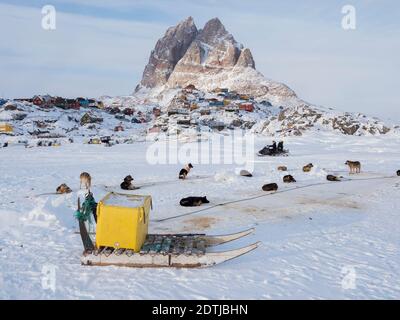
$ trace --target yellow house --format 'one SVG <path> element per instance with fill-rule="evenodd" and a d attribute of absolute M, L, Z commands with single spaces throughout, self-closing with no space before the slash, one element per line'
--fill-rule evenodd
<path fill-rule="evenodd" d="M 13 128 L 10 124 L 4 123 L 0 123 L 0 133 L 13 133 Z"/>

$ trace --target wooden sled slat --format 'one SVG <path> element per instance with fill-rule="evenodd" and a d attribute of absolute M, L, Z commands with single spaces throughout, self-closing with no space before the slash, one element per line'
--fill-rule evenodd
<path fill-rule="evenodd" d="M 107 256 L 103 254 L 95 256 L 96 255 L 90 254 L 84 255 L 81 259 L 82 264 L 96 266 L 108 266 L 113 265 L 131 267 L 162 267 L 185 268 L 191 268 L 210 267 L 225 262 L 243 255 L 256 249 L 260 243 L 258 242 L 241 248 L 232 250 L 219 252 L 207 252 L 203 255 L 199 256 L 191 254 L 191 255 L 180 254 L 176 255 L 166 255 L 160 254 L 148 255 L 134 254 L 130 257 L 125 254 L 119 255 L 112 254 Z"/>

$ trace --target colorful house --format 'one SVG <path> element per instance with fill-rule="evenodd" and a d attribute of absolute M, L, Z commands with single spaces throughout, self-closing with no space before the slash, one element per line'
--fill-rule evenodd
<path fill-rule="evenodd" d="M 44 96 L 37 95 L 32 98 L 32 103 L 37 106 L 46 107 L 50 107 L 54 103 L 55 99 L 48 95 L 44 95 Z"/>
<path fill-rule="evenodd" d="M 189 111 L 185 109 L 182 108 L 178 109 L 173 108 L 168 110 L 168 116 L 175 115 L 188 115 L 189 113 Z"/>
<path fill-rule="evenodd" d="M 114 129 L 115 132 L 120 132 L 124 131 L 124 127 L 120 124 L 121 125 L 116 126 Z"/>
<path fill-rule="evenodd" d="M 0 123 L 0 133 L 9 134 L 13 133 L 13 128 L 10 124 L 4 123 Z"/>
<path fill-rule="evenodd" d="M 7 100 L 0 98 L 0 106 L 4 105 L 7 101 Z"/>
<path fill-rule="evenodd" d="M 207 123 L 210 128 L 216 130 L 221 131 L 225 129 L 225 124 L 223 122 L 219 121 L 210 121 Z"/>
<path fill-rule="evenodd" d="M 234 112 L 239 110 L 239 107 L 237 105 L 233 104 L 228 104 L 230 105 L 225 106 L 225 111 L 230 112 Z"/>
<path fill-rule="evenodd" d="M 196 90 L 196 87 L 192 84 L 190 84 L 184 88 L 185 91 L 189 93 L 194 92 L 192 91 Z"/>
<path fill-rule="evenodd" d="M 79 101 L 80 107 L 89 107 L 89 100 L 85 98 L 80 97 L 78 98 L 77 99 L 78 103 Z"/>
<path fill-rule="evenodd" d="M 161 127 L 155 126 L 153 127 L 148 129 L 148 133 L 159 133 L 161 129 L 159 128 Z"/>
<path fill-rule="evenodd" d="M 153 115 L 156 117 L 162 116 L 161 115 L 161 110 L 158 108 L 154 107 L 152 113 L 153 111 Z"/>
<path fill-rule="evenodd" d="M 218 101 L 210 101 L 209 104 L 210 107 L 223 107 L 224 105 L 224 101 L 220 101 L 216 100 Z"/>
<path fill-rule="evenodd" d="M 79 110 L 80 108 L 80 103 L 75 99 L 66 99 L 66 108 L 69 109 Z"/>
<path fill-rule="evenodd" d="M 201 108 L 200 113 L 202 116 L 206 115 L 210 115 L 211 113 L 212 112 L 208 109 L 202 109 Z"/>
<path fill-rule="evenodd" d="M 55 100 L 54 104 L 55 106 L 60 108 L 65 109 L 67 108 L 67 100 L 61 97 L 57 97 Z"/>
<path fill-rule="evenodd" d="M 37 106 L 41 106 L 43 103 L 44 102 L 41 96 L 34 96 L 32 100 L 33 100 L 33 104 Z"/>
<path fill-rule="evenodd" d="M 99 106 L 98 102 L 94 99 L 90 99 L 88 100 L 89 104 L 88 106 L 94 108 L 98 108 Z"/>
<path fill-rule="evenodd" d="M 229 89 L 227 88 L 217 88 L 212 91 L 215 93 L 228 93 L 229 91 Z"/>
<path fill-rule="evenodd" d="M 131 116 L 133 115 L 135 110 L 132 108 L 126 108 L 123 110 L 123 114 L 127 116 Z"/>
<path fill-rule="evenodd" d="M 250 112 L 254 112 L 254 107 L 253 103 L 242 103 L 241 105 L 240 103 L 239 109 L 245 111 Z"/>

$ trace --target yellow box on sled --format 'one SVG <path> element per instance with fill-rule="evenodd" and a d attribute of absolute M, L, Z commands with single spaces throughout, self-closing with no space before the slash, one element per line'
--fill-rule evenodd
<path fill-rule="evenodd" d="M 151 196 L 121 194 L 111 192 L 104 197 L 97 205 L 97 216 L 96 243 L 97 247 L 108 247 L 130 249 L 139 252 L 146 238 L 148 232 L 149 216 L 152 205 L 152 200 Z"/>

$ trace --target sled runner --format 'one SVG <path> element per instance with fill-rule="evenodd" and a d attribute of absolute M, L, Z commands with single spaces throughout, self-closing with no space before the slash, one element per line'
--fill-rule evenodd
<path fill-rule="evenodd" d="M 95 207 L 90 194 L 81 207 L 78 201 L 78 210 L 75 214 L 79 221 L 79 227 L 84 250 L 81 260 L 82 265 L 99 266 L 107 266 L 111 265 L 131 267 L 160 267 L 195 268 L 212 266 L 236 258 L 257 248 L 260 243 L 256 243 L 237 249 L 217 252 L 209 251 L 213 247 L 242 238 L 254 232 L 254 228 L 233 234 L 211 236 L 204 234 L 147 234 L 148 220 L 151 204 L 151 197 L 110 193 Z M 89 213 L 94 213 L 94 208 L 97 213 L 96 239 L 93 241 L 87 229 L 87 222 L 90 218 Z M 124 207 L 116 206 L 116 200 L 120 200 Z M 129 206 L 131 201 L 133 205 Z"/>
<path fill-rule="evenodd" d="M 106 247 L 93 250 L 85 250 L 81 259 L 82 264 L 87 265 L 103 266 L 112 265 L 131 267 L 165 267 L 188 268 L 195 268 L 212 266 L 232 259 L 240 256 L 257 248 L 260 243 L 255 243 L 248 246 L 233 250 L 216 252 L 209 252 L 208 248 L 230 241 L 236 240 L 249 234 L 254 230 L 237 233 L 237 234 L 221 236 L 189 235 L 175 234 L 167 235 L 148 235 L 140 252 L 136 253 L 132 250 L 124 249 L 117 249 L 110 247 Z"/>

